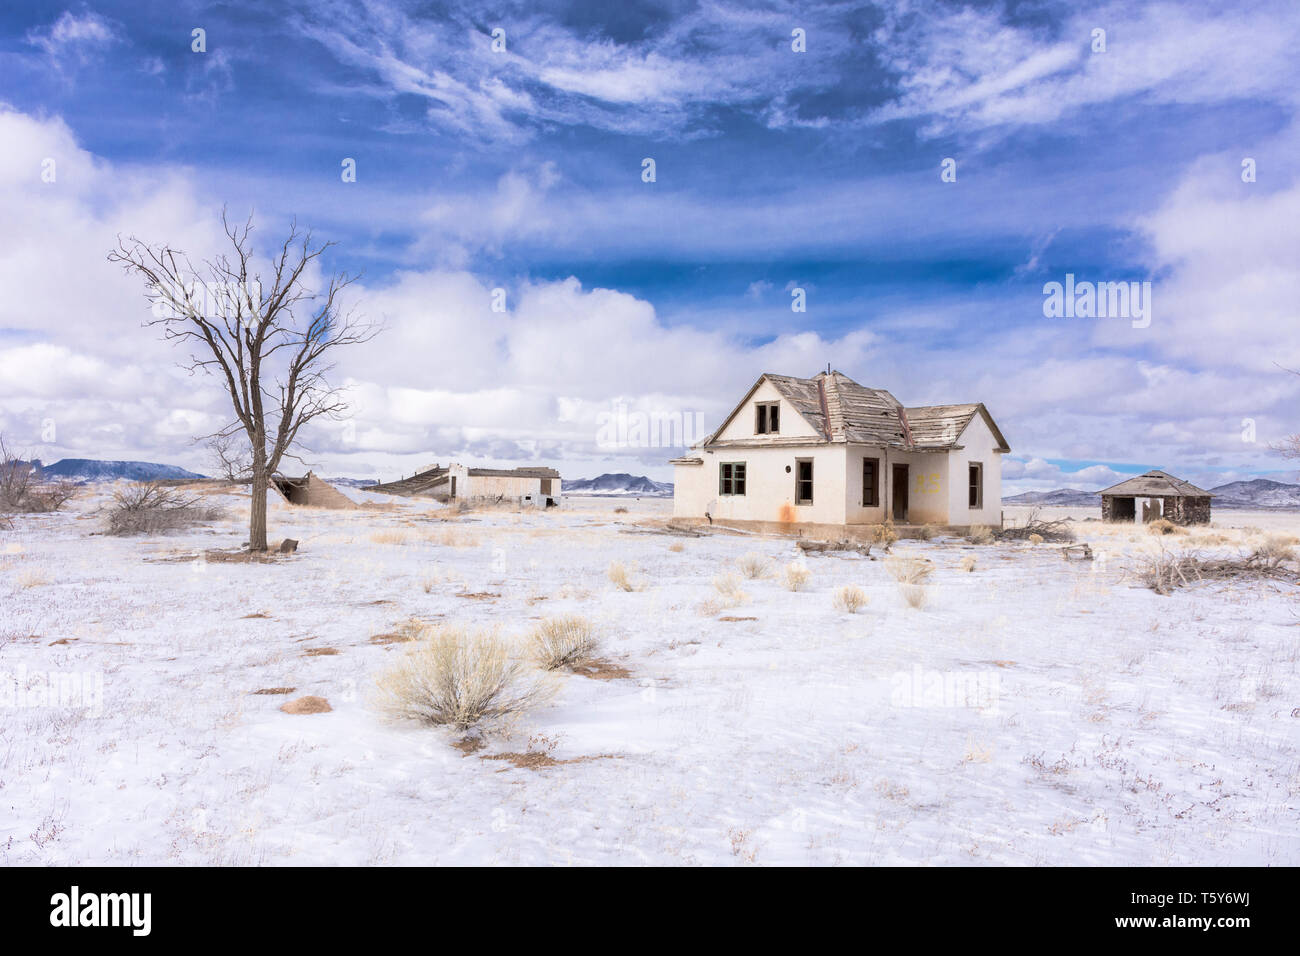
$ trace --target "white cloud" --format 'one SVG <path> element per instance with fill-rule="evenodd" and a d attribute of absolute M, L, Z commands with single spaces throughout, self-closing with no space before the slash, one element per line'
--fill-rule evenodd
<path fill-rule="evenodd" d="M 80 14 L 65 10 L 50 27 L 30 31 L 27 38 L 29 43 L 39 48 L 57 62 L 73 60 L 79 63 L 86 63 L 114 44 L 121 41 L 121 37 L 116 27 L 106 19 L 91 11 Z"/>
<path fill-rule="evenodd" d="M 874 119 L 928 118 L 930 135 L 1000 126 L 1038 125 L 1056 121 L 1086 107 L 1140 97 L 1147 103 L 1215 103 L 1250 97 L 1295 105 L 1298 91 L 1294 81 L 1293 52 L 1300 40 L 1300 17 L 1294 4 L 1285 1 L 1196 9 L 1183 4 L 1157 3 L 1136 7 L 1120 2 L 1074 12 L 1059 29 L 1008 25 L 997 8 L 952 8 L 925 2 L 900 2 L 893 7 L 875 38 L 883 60 L 901 76 L 901 96 L 876 112 Z M 1092 31 L 1098 28 L 1106 30 L 1106 52 L 1092 52 Z"/>

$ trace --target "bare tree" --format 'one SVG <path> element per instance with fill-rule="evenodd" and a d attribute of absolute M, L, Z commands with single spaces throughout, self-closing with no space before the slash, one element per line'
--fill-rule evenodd
<path fill-rule="evenodd" d="M 241 425 L 236 423 L 207 437 L 206 444 L 218 476 L 230 482 L 241 482 L 250 479 L 252 474 L 252 457 Z"/>
<path fill-rule="evenodd" d="M 11 450 L 6 443 L 4 437 L 0 434 L 0 513 L 41 513 L 57 511 L 77 493 L 76 483 L 66 480 L 46 480 L 36 466 L 30 461 L 24 459 L 21 453 Z"/>
<path fill-rule="evenodd" d="M 379 328 L 341 311 L 340 295 L 358 277 L 336 272 L 325 277 L 319 290 L 307 287 L 313 265 L 334 242 L 314 243 L 311 231 L 301 232 L 295 221 L 270 261 L 266 282 L 255 264 L 251 245 L 252 216 L 242 225 L 233 227 L 223 210 L 222 225 L 234 252 L 203 260 L 201 273 L 183 252 L 166 245 L 149 245 L 134 237 L 120 241 L 107 258 L 144 279 L 154 318 L 144 324 L 162 326 L 164 338 L 197 348 L 185 367 L 192 373 L 200 370 L 218 377 L 231 397 L 237 428 L 247 438 L 252 486 L 249 532 L 249 550 L 267 550 L 266 506 L 269 481 L 292 450 L 303 426 L 318 417 L 340 418 L 346 406 L 339 389 L 327 383 L 335 349 L 369 340 Z"/>
<path fill-rule="evenodd" d="M 1300 459 L 1300 432 L 1284 437 L 1281 441 L 1269 445 L 1271 449 L 1281 454 L 1286 459 Z M 1279 365 L 1279 367 L 1292 374 L 1300 375 L 1300 370 L 1287 368 Z"/>

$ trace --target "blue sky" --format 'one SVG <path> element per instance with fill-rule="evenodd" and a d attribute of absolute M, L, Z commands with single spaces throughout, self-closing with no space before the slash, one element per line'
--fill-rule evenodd
<path fill-rule="evenodd" d="M 551 461 L 574 477 L 621 469 L 666 478 L 673 449 L 604 450 L 595 444 L 598 416 L 621 403 L 646 412 L 701 412 L 711 428 L 762 370 L 808 376 L 828 363 L 911 404 L 984 401 L 1012 443 L 1008 488 L 1098 487 L 1119 474 L 1156 465 L 1210 483 L 1258 474 L 1294 478 L 1268 445 L 1295 430 L 1300 380 L 1277 366 L 1300 367 L 1297 183 L 1300 16 L 1294 3 L 887 3 L 353 4 L 48 3 L 0 10 L 1 211 L 12 225 L 0 243 L 0 278 L 23 289 L 0 308 L 0 429 L 45 456 L 141 457 L 205 467 L 203 451 L 189 440 L 224 423 L 219 389 L 176 372 L 177 356 L 140 326 L 141 291 L 102 261 L 117 231 L 213 251 L 218 210 L 255 211 L 267 242 L 294 216 L 337 242 L 330 267 L 364 270 L 358 305 L 390 328 L 337 370 L 355 393 L 353 423 L 312 434 L 310 458 L 328 473 L 391 475 L 434 460 Z M 1045 318 L 1043 285 L 1069 274 L 1094 281 L 1152 282 L 1152 324 L 1138 329 L 1126 318 Z M 507 289 L 507 314 L 487 307 L 491 289 Z M 790 311 L 793 287 L 806 290 L 807 312 Z M 357 182 L 340 180 L 343 159 L 356 160 Z M 643 158 L 655 159 L 656 182 L 642 182 Z M 956 160 L 956 182 L 941 180 L 943 159 Z M 41 181 L 46 158 L 57 160 L 58 180 Z M 1244 158 L 1255 159 L 1256 181 L 1242 182 Z M 206 51 L 191 50 L 193 29 L 205 30 Z M 492 51 L 492 30 L 504 30 L 505 52 Z M 805 31 L 806 52 L 792 50 L 793 30 Z"/>

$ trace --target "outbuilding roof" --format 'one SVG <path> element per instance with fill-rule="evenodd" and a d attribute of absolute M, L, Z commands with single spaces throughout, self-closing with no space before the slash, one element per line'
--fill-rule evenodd
<path fill-rule="evenodd" d="M 1096 493 L 1103 496 L 1144 497 L 1215 497 L 1212 493 L 1160 470 L 1151 470 L 1141 475 L 1131 478 Z"/>

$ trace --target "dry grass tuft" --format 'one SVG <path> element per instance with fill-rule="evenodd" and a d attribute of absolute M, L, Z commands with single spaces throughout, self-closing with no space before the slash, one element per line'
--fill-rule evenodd
<path fill-rule="evenodd" d="M 1043 536 L 1037 533 L 1032 533 L 1027 536 L 1027 539 L 1031 545 L 1037 545 L 1042 544 L 1045 540 Z"/>
<path fill-rule="evenodd" d="M 811 572 L 806 566 L 796 562 L 793 562 L 785 566 L 782 572 L 782 585 L 792 592 L 798 592 L 807 584 L 811 577 Z"/>
<path fill-rule="evenodd" d="M 977 559 L 973 556 L 965 556 L 959 563 L 959 569 L 967 573 L 972 572 L 975 570 L 977 563 Z"/>
<path fill-rule="evenodd" d="M 398 530 L 385 530 L 372 533 L 369 539 L 372 543 L 382 545 L 402 546 L 408 544 L 412 537 L 406 532 Z"/>
<path fill-rule="evenodd" d="M 26 589 L 48 585 L 50 580 L 40 569 L 30 568 L 22 571 L 17 574 L 14 580 L 19 589 Z"/>
<path fill-rule="evenodd" d="M 891 546 L 900 539 L 891 520 L 883 524 L 875 526 L 872 530 L 871 535 L 873 542 L 881 545 L 886 552 L 890 551 Z"/>
<path fill-rule="evenodd" d="M 1156 535 L 1183 535 L 1188 533 L 1186 528 L 1180 526 L 1165 518 L 1161 518 L 1147 523 L 1146 530 L 1149 534 Z"/>
<path fill-rule="evenodd" d="M 632 592 L 642 590 L 644 585 L 632 578 L 626 566 L 621 561 L 613 561 L 609 566 L 607 573 L 609 580 L 619 589 L 626 592 Z"/>
<path fill-rule="evenodd" d="M 767 577 L 771 570 L 771 562 L 764 556 L 756 552 L 748 552 L 740 557 L 737 562 L 738 567 L 745 578 L 753 580 Z"/>
<path fill-rule="evenodd" d="M 927 523 L 922 525 L 915 530 L 915 536 L 917 540 L 928 541 L 934 537 L 935 531 L 935 527 Z"/>
<path fill-rule="evenodd" d="M 393 667 L 381 674 L 377 681 L 380 707 L 392 715 L 463 730 L 480 725 L 492 725 L 522 713 L 539 703 L 543 695 L 540 685 L 525 682 L 522 665 L 512 657 L 506 643 L 492 631 L 470 631 L 462 627 L 449 625 L 429 629 Z"/>
<path fill-rule="evenodd" d="M 593 624 L 589 619 L 579 614 L 545 618 L 534 630 L 531 639 L 534 657 L 543 669 L 554 670 L 573 667 L 589 663 L 595 655 L 600 643 Z"/>
<path fill-rule="evenodd" d="M 684 545 L 680 542 L 676 542 L 669 546 L 668 550 L 673 553 L 680 553 L 685 550 Z"/>
<path fill-rule="evenodd" d="M 976 526 L 972 526 L 967 534 L 966 539 L 969 543 L 977 545 L 985 545 L 992 544 L 995 539 L 991 528 L 981 525 Z"/>
<path fill-rule="evenodd" d="M 742 581 L 737 575 L 728 572 L 718 575 L 713 579 L 712 584 L 720 597 L 715 602 L 719 610 L 738 606 L 748 600 L 749 596 L 741 587 Z"/>
<path fill-rule="evenodd" d="M 895 557 L 886 559 L 885 565 L 888 572 L 895 581 L 908 584 L 924 584 L 933 572 L 933 565 L 925 559 L 914 557 Z"/>
<path fill-rule="evenodd" d="M 869 598 L 863 590 L 856 586 L 846 586 L 840 588 L 836 593 L 833 601 L 835 609 L 851 614 L 855 613 L 869 603 Z"/>
<path fill-rule="evenodd" d="M 919 610 L 925 607 L 929 598 L 929 589 L 926 585 L 909 583 L 901 581 L 898 584 L 899 591 L 905 602 L 911 608 Z"/>

